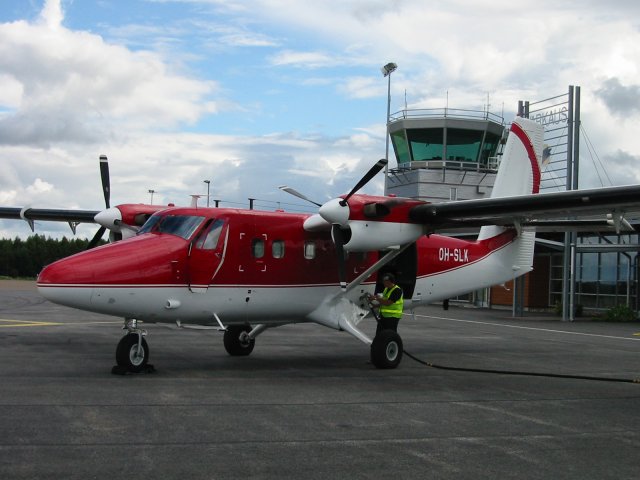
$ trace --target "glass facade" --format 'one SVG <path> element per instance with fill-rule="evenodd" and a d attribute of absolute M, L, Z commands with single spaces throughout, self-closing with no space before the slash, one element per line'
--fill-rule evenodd
<path fill-rule="evenodd" d="M 638 252 L 604 252 L 578 252 L 576 256 L 576 303 L 588 309 L 608 309 L 617 305 L 627 305 L 638 311 L 637 293 L 638 279 Z M 562 303 L 562 281 L 563 259 L 562 253 L 553 253 L 551 257 L 550 292 L 550 305 Z M 637 245 L 640 239 L 638 234 L 630 235 L 585 236 L 578 238 L 579 245 L 602 245 L 604 250 L 609 245 L 628 244 Z"/>
<path fill-rule="evenodd" d="M 391 138 L 399 165 L 413 161 L 443 160 L 461 162 L 478 163 L 482 166 L 487 166 L 490 157 L 495 156 L 500 138 L 498 135 L 482 130 L 476 130 L 456 128 L 411 128 L 390 133 Z"/>

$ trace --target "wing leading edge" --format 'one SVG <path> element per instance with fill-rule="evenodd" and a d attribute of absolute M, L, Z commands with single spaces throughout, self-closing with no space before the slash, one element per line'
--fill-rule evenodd
<path fill-rule="evenodd" d="M 412 221 L 425 224 L 434 231 L 449 228 L 472 227 L 487 225 L 538 225 L 542 226 L 546 221 L 556 220 L 556 227 L 562 225 L 570 230 L 573 222 L 577 225 L 585 220 L 594 220 L 594 215 L 604 215 L 611 214 L 614 221 L 621 221 L 622 217 L 629 218 L 640 215 L 640 185 L 625 186 L 514 196 L 419 205 L 412 208 L 409 213 L 409 217 Z"/>

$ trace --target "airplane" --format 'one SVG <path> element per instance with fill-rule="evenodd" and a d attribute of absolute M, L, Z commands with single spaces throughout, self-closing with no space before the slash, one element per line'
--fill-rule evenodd
<path fill-rule="evenodd" d="M 104 214 L 94 213 L 95 221 L 128 237 L 46 265 L 37 278 L 37 289 L 47 300 L 78 309 L 123 317 L 126 333 L 116 346 L 117 367 L 124 372 L 144 372 L 149 360 L 149 347 L 142 324 L 171 323 L 183 328 L 223 330 L 223 345 L 230 356 L 247 356 L 254 350 L 256 338 L 266 330 L 288 324 L 311 322 L 348 333 L 369 347 L 372 365 L 384 369 L 397 368 L 403 356 L 403 340 L 396 331 L 384 330 L 371 339 L 358 325 L 372 313 L 366 297 L 380 290 L 382 274 L 393 271 L 404 293 L 405 310 L 508 281 L 532 270 L 536 228 L 573 229 L 582 221 L 593 224 L 592 215 L 609 215 L 603 222 L 618 231 L 632 229 L 624 216 L 640 211 L 640 185 L 539 194 L 543 148 L 543 126 L 529 119 L 516 117 L 512 123 L 490 199 L 432 203 L 414 199 L 356 193 L 384 168 L 386 160 L 379 160 L 347 194 L 320 205 L 289 186 L 280 189 L 318 205 L 318 214 L 305 214 L 225 208 L 136 206 L 108 207 Z M 472 241 L 436 233 L 479 227 L 478 237 Z"/>

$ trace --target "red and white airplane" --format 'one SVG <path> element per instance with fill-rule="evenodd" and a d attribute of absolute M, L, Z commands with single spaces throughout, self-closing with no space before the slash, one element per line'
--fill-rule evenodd
<path fill-rule="evenodd" d="M 108 181 L 104 180 L 107 211 L 85 213 L 81 216 L 50 214 L 48 219 L 99 222 L 102 226 L 97 239 L 106 228 L 126 238 L 46 265 L 37 279 L 38 292 L 53 302 L 84 310 L 124 317 L 125 335 L 116 347 L 117 364 L 124 370 L 139 372 L 148 364 L 149 349 L 141 323 L 173 323 L 186 328 L 217 328 L 224 331 L 224 345 L 229 355 L 250 355 L 257 336 L 269 328 L 300 322 L 314 322 L 338 330 L 343 330 L 369 345 L 373 364 L 379 368 L 395 368 L 402 359 L 402 340 L 396 332 L 386 330 L 371 340 L 357 325 L 369 312 L 365 297 L 375 291 L 383 272 L 393 271 L 404 292 L 405 310 L 511 280 L 532 270 L 536 227 L 573 228 L 583 215 L 605 214 L 618 230 L 630 227 L 622 215 L 640 210 L 640 185 L 538 194 L 543 148 L 543 127 L 532 121 L 517 117 L 511 127 L 491 198 L 433 204 L 413 199 L 359 194 L 355 193 L 383 168 L 386 160 L 379 161 L 348 194 L 321 205 L 317 214 L 311 215 L 224 208 L 172 207 L 125 205 L 109 208 Z M 0 209 L 0 218 L 46 219 L 45 210 Z M 435 232 L 481 226 L 478 238 L 472 241 L 442 236 Z M 310 200 L 289 187 L 280 187 L 291 194 Z"/>

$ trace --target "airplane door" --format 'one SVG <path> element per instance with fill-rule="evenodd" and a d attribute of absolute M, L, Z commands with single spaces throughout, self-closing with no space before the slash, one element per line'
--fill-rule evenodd
<path fill-rule="evenodd" d="M 192 292 L 205 292 L 222 266 L 225 257 L 228 233 L 228 228 L 224 221 L 219 220 L 213 220 L 206 225 L 199 236 L 190 244 L 188 285 Z"/>
<path fill-rule="evenodd" d="M 402 289 L 404 293 L 404 297 L 405 301 L 413 298 L 414 291 L 416 283 L 417 269 L 417 245 L 414 243 L 402 253 L 382 268 L 378 273 L 378 284 L 376 290 L 383 291 L 382 278 L 383 274 L 388 272 L 394 274 L 396 278 L 396 282 Z M 383 255 L 382 251 L 379 255 Z"/>

